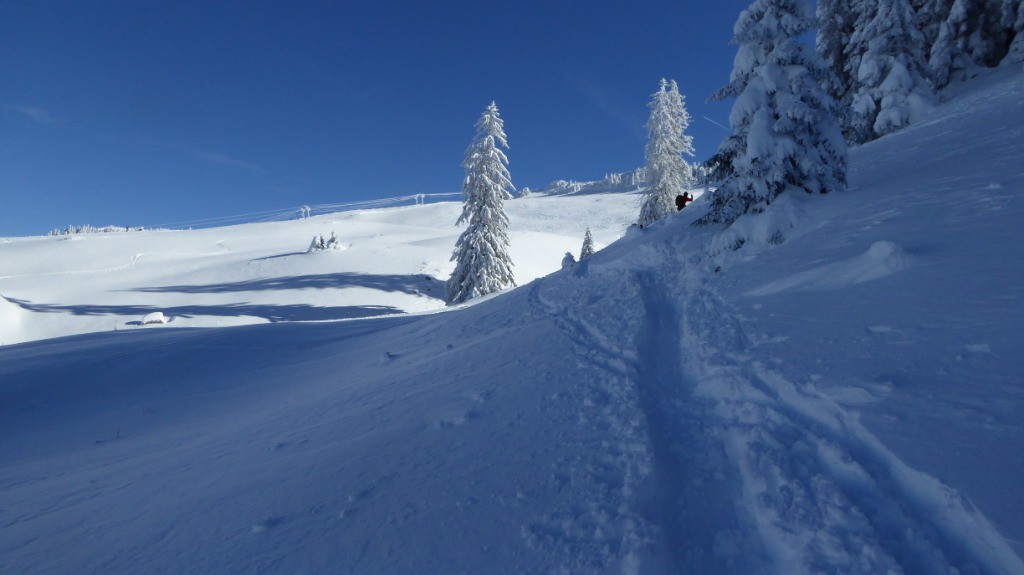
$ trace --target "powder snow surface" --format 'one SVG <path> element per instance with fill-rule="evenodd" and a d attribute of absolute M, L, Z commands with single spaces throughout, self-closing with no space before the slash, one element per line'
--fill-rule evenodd
<path fill-rule="evenodd" d="M 388 305 L 399 311 L 440 310 L 430 291 L 451 267 L 439 258 L 454 242 L 453 230 L 389 243 L 371 243 L 372 233 L 405 233 L 387 212 L 365 212 L 347 224 L 366 226 L 348 250 L 375 254 L 351 272 L 341 263 L 347 252 L 295 255 L 324 222 L 294 222 L 294 247 L 265 225 L 196 232 L 148 232 L 138 237 L 139 253 L 158 247 L 167 275 L 130 276 L 147 259 L 120 245 L 124 268 L 113 269 L 102 243 L 125 240 L 83 237 L 73 259 L 59 264 L 18 256 L 8 269 L 10 249 L 58 257 L 35 238 L 0 244 L 4 260 L 0 307 L 6 337 L 33 339 L 71 332 L 102 332 L 0 347 L 0 573 L 1024 573 L 1024 211 L 1024 74 L 1005 69 L 990 74 L 910 128 L 852 151 L 850 191 L 822 197 L 785 195 L 763 216 L 739 220 L 730 232 L 688 227 L 707 206 L 701 200 L 661 225 L 627 234 L 586 261 L 500 295 L 448 311 L 312 323 L 330 297 L 348 306 Z M 312 316 L 248 315 L 275 323 L 216 329 L 173 329 L 182 317 L 229 317 L 209 310 L 240 305 L 301 306 Z M 168 325 L 121 329 L 68 322 L 68 317 L 125 322 L 120 305 L 139 315 L 160 309 L 173 319 Z M 554 259 L 512 254 L 527 276 L 553 270 L 570 243 L 556 246 Z M 564 216 L 552 217 L 551 228 L 527 233 L 536 246 L 569 241 Z M 205 268 L 223 250 L 247 252 L 232 263 L 253 277 Z M 533 198 L 532 225 L 569 198 Z M 611 195 L 584 196 L 579 206 L 624 206 Z M 727 248 L 739 230 L 754 238 L 737 251 Z M 337 295 L 371 283 L 363 301 Z M 616 235 L 610 223 L 596 236 L 606 244 Z M 314 289 L 321 299 L 281 298 Z M 786 237 L 781 245 L 763 242 L 777 229 Z"/>

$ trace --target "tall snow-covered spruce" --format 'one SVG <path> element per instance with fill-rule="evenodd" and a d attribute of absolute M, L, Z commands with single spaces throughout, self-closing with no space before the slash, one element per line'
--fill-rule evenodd
<path fill-rule="evenodd" d="M 816 26 L 815 9 L 805 0 L 757 0 L 740 15 L 734 29 L 734 42 L 739 46 L 729 84 L 714 95 L 713 99 L 736 98 L 729 121 L 735 133 L 723 142 L 718 155 L 731 159 L 731 166 L 712 200 L 711 210 L 696 224 L 730 224 L 743 214 L 761 212 L 786 190 L 802 190 L 808 193 L 825 193 L 842 189 L 846 186 L 846 145 L 838 123 L 839 104 L 822 86 L 833 76 L 813 48 L 799 42 L 798 38 Z"/>
<path fill-rule="evenodd" d="M 646 227 L 666 217 L 675 210 L 675 198 L 694 183 L 692 167 L 683 159 L 683 154 L 694 155 L 691 136 L 684 134 L 690 122 L 690 116 L 686 110 L 683 97 L 679 92 L 676 82 L 662 79 L 659 90 L 653 94 L 649 105 L 651 112 L 647 125 L 649 140 L 645 150 L 647 182 L 647 189 L 638 220 L 639 227 Z"/>
<path fill-rule="evenodd" d="M 508 253 L 509 241 L 507 233 L 509 222 L 503 206 L 504 200 L 511 199 L 511 193 L 514 189 L 507 166 L 509 160 L 499 147 L 509 148 L 497 105 L 492 101 L 476 124 L 476 133 L 462 164 L 466 174 L 463 183 L 464 207 L 455 225 L 469 223 L 458 239 L 452 257 L 456 266 L 446 285 L 446 301 L 450 306 L 515 285 L 511 260 Z"/>

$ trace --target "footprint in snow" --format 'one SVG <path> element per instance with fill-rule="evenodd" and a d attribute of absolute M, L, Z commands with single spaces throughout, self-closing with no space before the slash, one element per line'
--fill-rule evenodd
<path fill-rule="evenodd" d="M 283 518 L 270 516 L 262 522 L 254 525 L 251 528 L 251 533 L 262 533 L 279 525 L 283 522 Z"/>

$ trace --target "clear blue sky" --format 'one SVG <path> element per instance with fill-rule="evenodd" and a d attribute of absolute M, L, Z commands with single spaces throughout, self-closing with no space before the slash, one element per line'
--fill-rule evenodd
<path fill-rule="evenodd" d="M 705 118 L 725 125 L 731 103 L 705 104 L 707 96 L 727 81 L 736 47 L 729 44 L 733 22 L 749 0 L 437 2 L 421 1 L 266 2 L 154 1 L 0 1 L 0 236 L 35 235 L 70 224 L 154 225 L 282 208 L 413 194 L 459 191 L 462 175 L 460 164 L 477 118 L 491 100 L 498 102 L 509 138 L 510 170 L 516 187 L 539 187 L 557 179 L 589 180 L 642 165 L 648 99 L 662 76 L 677 80 L 687 100 L 698 159 L 710 157 L 727 131 Z"/>

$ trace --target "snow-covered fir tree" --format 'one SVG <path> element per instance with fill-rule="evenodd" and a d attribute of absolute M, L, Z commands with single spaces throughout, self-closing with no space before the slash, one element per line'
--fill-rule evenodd
<path fill-rule="evenodd" d="M 931 48 L 937 40 L 942 23 L 947 19 L 954 0 L 911 0 L 910 3 L 914 13 L 915 28 L 922 33 L 926 56 L 930 57 Z"/>
<path fill-rule="evenodd" d="M 508 158 L 499 147 L 508 148 L 506 137 L 496 104 L 492 101 L 476 124 L 476 133 L 462 164 L 466 174 L 463 183 L 464 206 L 456 225 L 469 223 L 458 239 L 452 257 L 456 267 L 446 285 L 446 300 L 448 304 L 456 304 L 515 285 L 511 260 L 508 253 L 509 241 L 507 233 L 509 222 L 503 206 L 504 201 L 510 199 L 514 189 L 507 166 Z"/>
<path fill-rule="evenodd" d="M 699 162 L 692 164 L 692 168 L 694 177 L 694 183 L 696 187 L 707 187 L 711 173 L 712 168 L 711 168 L 710 164 L 703 162 Z"/>
<path fill-rule="evenodd" d="M 590 228 L 588 227 L 586 230 L 580 254 L 580 261 L 589 257 L 595 253 L 595 248 Z"/>
<path fill-rule="evenodd" d="M 1006 57 L 1010 62 L 1017 63 L 1024 63 L 1024 3 L 1019 0 L 1004 0 L 1003 14 L 1004 22 L 1008 27 L 1009 33 L 1008 53 Z"/>
<path fill-rule="evenodd" d="M 1003 0 L 1001 8 L 1001 18 L 1002 24 L 1008 32 L 1008 44 L 1012 44 L 1015 40 L 1019 41 L 1024 30 L 1024 3 L 1020 0 Z"/>
<path fill-rule="evenodd" d="M 840 103 L 838 119 L 847 141 L 854 142 L 862 141 L 867 131 L 867 123 L 861 115 L 854 112 L 851 106 L 855 84 L 856 70 L 860 54 L 850 52 L 849 47 L 855 26 L 864 10 L 864 0 L 819 0 L 817 4 L 818 31 L 816 37 L 816 50 L 833 76 L 825 78 L 823 84 L 827 92 Z"/>
<path fill-rule="evenodd" d="M 679 92 L 676 82 L 662 79 L 659 90 L 653 94 L 649 106 L 652 112 L 646 125 L 649 133 L 649 140 L 645 150 L 647 188 L 638 220 L 639 227 L 645 227 L 666 217 L 675 211 L 675 198 L 694 182 L 691 168 L 684 158 L 684 154 L 693 155 L 692 137 L 685 134 L 691 118 L 685 108 L 684 98 Z"/>
<path fill-rule="evenodd" d="M 870 131 L 863 134 L 859 141 L 874 139 L 909 125 L 914 107 L 932 100 L 932 89 L 926 78 L 926 57 L 923 37 L 916 27 L 913 10 L 907 0 L 872 0 L 868 9 L 861 15 L 862 20 L 851 37 L 847 52 L 858 54 L 858 64 L 851 91 L 851 106 L 865 121 Z"/>
<path fill-rule="evenodd" d="M 742 141 L 736 134 L 730 134 L 724 138 L 715 154 L 705 162 L 707 169 L 707 173 L 705 181 L 700 184 L 706 187 L 718 187 L 723 182 L 727 180 L 733 172 L 733 161 L 739 150 L 739 147 Z"/>
<path fill-rule="evenodd" d="M 1014 31 L 1006 15 L 1020 10 L 1020 0 L 954 0 L 939 28 L 938 35 L 931 47 L 928 65 L 935 87 L 941 88 L 949 84 L 951 80 L 974 66 L 996 66 L 1010 49 Z"/>
<path fill-rule="evenodd" d="M 848 56 L 846 49 L 854 30 L 856 19 L 856 10 L 861 4 L 847 0 L 818 0 L 816 12 L 818 21 L 818 29 L 816 37 L 816 50 L 835 75 L 837 82 L 834 86 L 828 86 L 833 96 L 841 100 L 845 99 L 849 89 L 853 84 L 851 71 L 847 64 Z"/>
<path fill-rule="evenodd" d="M 938 34 L 934 43 L 931 47 L 928 67 L 935 86 L 941 88 L 947 86 L 954 74 L 968 67 L 970 63 L 965 52 L 963 39 L 967 32 L 966 11 L 962 2 L 956 4 L 957 9 L 955 13 L 951 10 L 944 21 L 940 22 Z"/>
<path fill-rule="evenodd" d="M 729 84 L 714 95 L 713 99 L 736 98 L 729 121 L 735 133 L 724 141 L 717 156 L 728 159 L 730 167 L 712 200 L 709 212 L 698 224 L 731 223 L 743 214 L 761 212 L 780 194 L 788 190 L 802 190 L 809 193 L 826 193 L 844 188 L 846 183 L 846 146 L 837 119 L 839 103 L 823 89 L 822 83 L 831 73 L 813 47 L 799 43 L 798 38 L 816 25 L 815 10 L 806 0 L 756 0 L 740 16 L 734 28 L 734 42 L 739 46 Z"/>
<path fill-rule="evenodd" d="M 567 251 L 563 257 L 561 264 L 561 269 L 565 269 L 570 267 L 576 263 L 577 261 L 572 253 Z"/>

